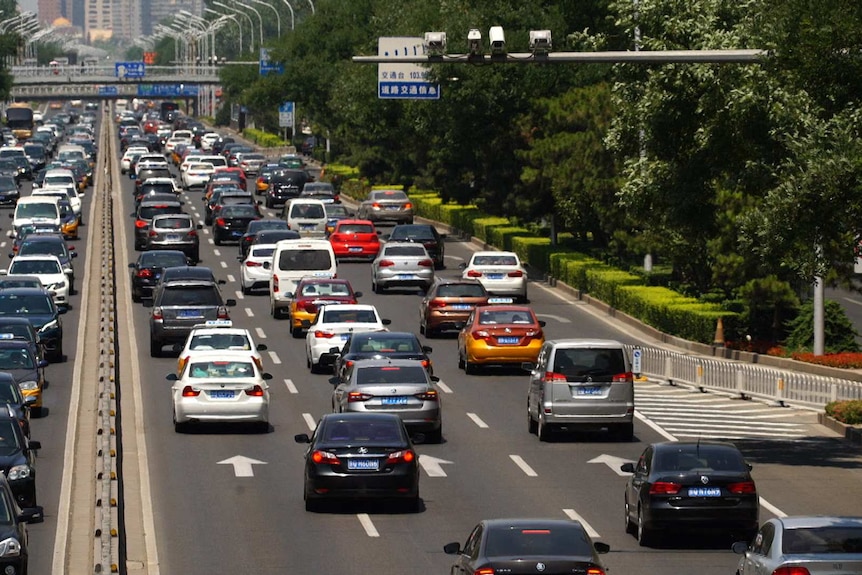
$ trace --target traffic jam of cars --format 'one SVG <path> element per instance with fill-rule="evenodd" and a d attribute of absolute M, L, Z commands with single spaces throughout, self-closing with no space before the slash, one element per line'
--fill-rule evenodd
<path fill-rule="evenodd" d="M 118 165 L 135 186 L 130 234 L 137 257 L 129 266 L 130 298 L 146 310 L 151 358 L 177 357 L 167 374 L 171 424 L 180 437 L 273 432 L 274 398 L 284 390 L 272 383 L 296 374 L 301 365 L 272 362 L 261 329 L 277 334 L 279 345 L 295 346 L 306 359 L 306 370 L 331 388 L 330 412 L 315 417 L 314 428 L 293 435 L 304 451 L 302 473 L 295 478 L 308 512 L 338 512 L 341 502 L 365 501 L 411 513 L 424 510 L 420 487 L 422 447 L 447 444 L 444 384 L 434 366 L 445 360 L 468 376 L 506 374 L 522 381 L 528 433 L 544 444 L 587 432 L 610 442 L 632 442 L 634 435 L 636 375 L 629 347 L 606 337 L 546 339 L 547 320 L 530 304 L 528 270 L 513 251 L 476 250 L 458 265 L 446 266 L 448 236 L 416 216 L 408 196 L 402 190 L 374 189 L 358 204 L 343 200 L 331 184 L 316 179 L 305 159 L 292 153 L 276 157 L 178 113 L 170 123 L 147 111 L 128 112 L 115 118 L 123 152 Z M 651 443 L 636 461 L 616 465 L 627 481 L 619 500 L 622 529 L 642 547 L 662 546 L 677 533 L 701 532 L 723 538 L 739 556 L 738 574 L 816 575 L 824 554 L 844 554 L 842 574 L 862 571 L 862 521 L 788 517 L 761 522 L 756 472 L 732 442 L 705 440 Z M 442 549 L 453 557 L 452 574 L 535 573 L 607 573 L 602 556 L 611 550 L 578 518 L 513 518 L 481 520 L 463 542 L 448 543 Z M 6 279 L 24 274 L 39 277 L 43 287 L 0 288 L 0 317 L 17 300 L 43 293 L 45 314 L 32 316 L 33 327 L 56 325 L 58 312 L 74 292 L 69 278 L 74 251 L 32 256 L 24 236 Z M 45 336 L 34 343 L 19 335 L 0 336 L 0 360 L 15 341 L 33 357 L 34 375 L 19 375 L 21 402 L 38 408 L 46 363 L 41 357 L 62 358 L 61 342 L 44 349 Z M 374 306 L 351 281 L 360 272 L 376 296 L 415 294 L 416 307 L 394 318 L 392 311 Z M 268 317 L 234 313 L 244 298 L 267 303 Z M 394 330 L 393 319 L 414 318 L 414 331 Z M 449 351 L 436 357 L 429 340 L 439 340 Z M 36 503 L 18 487 L 18 505 Z M 227 282 L 238 284 L 237 298 L 228 297 Z M 156 138 L 147 137 L 141 125 L 149 125 Z M 227 266 L 231 280 L 220 279 Z M 39 444 L 31 441 L 25 456 Z"/>

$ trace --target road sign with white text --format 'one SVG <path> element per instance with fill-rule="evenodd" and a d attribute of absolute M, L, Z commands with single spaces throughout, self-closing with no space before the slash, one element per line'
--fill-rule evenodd
<path fill-rule="evenodd" d="M 143 61 L 134 61 L 130 62 L 115 62 L 115 73 L 116 77 L 121 79 L 132 78 L 143 78 L 145 75 L 145 65 Z"/>
<path fill-rule="evenodd" d="M 295 102 L 284 102 L 279 107 L 279 127 L 285 127 L 294 128 L 294 120 L 295 116 L 294 112 L 295 106 Z"/>
<path fill-rule="evenodd" d="M 99 86 L 98 91 L 98 95 L 103 96 L 109 96 L 118 95 L 118 86 L 107 85 L 109 86 Z"/>
<path fill-rule="evenodd" d="M 261 76 L 265 76 L 269 74 L 284 74 L 284 67 L 282 63 L 278 62 L 272 62 L 269 57 L 268 48 L 260 48 L 259 67 L 259 72 Z"/>
<path fill-rule="evenodd" d="M 187 96 L 191 97 L 199 95 L 199 85 L 173 84 L 139 84 L 137 88 L 137 95 L 144 97 L 178 97 Z"/>
<path fill-rule="evenodd" d="M 639 348 L 634 348 L 632 351 L 632 372 L 637 375 L 640 375 L 642 372 L 642 357 L 643 351 Z"/>
<path fill-rule="evenodd" d="M 427 81 L 428 69 L 416 64 L 404 64 L 392 62 L 378 64 L 378 98 L 383 99 L 440 99 L 440 85 Z M 425 48 L 423 38 L 417 37 L 379 37 L 378 42 L 378 55 L 393 59 L 414 57 L 425 55 Z"/>

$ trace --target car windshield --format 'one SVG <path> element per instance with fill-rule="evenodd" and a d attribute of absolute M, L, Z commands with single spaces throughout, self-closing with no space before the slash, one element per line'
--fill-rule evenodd
<path fill-rule="evenodd" d="M 279 269 L 284 271 L 305 270 L 311 271 L 318 270 L 327 270 L 332 266 L 332 262 L 329 250 L 319 249 L 289 249 L 284 250 L 280 253 L 278 265 Z"/>
<path fill-rule="evenodd" d="M 380 419 L 376 419 L 372 421 L 329 421 L 322 432 L 322 440 L 326 442 L 351 444 L 358 443 L 365 445 L 380 445 L 389 444 L 394 442 L 403 443 L 405 438 L 397 421 Z"/>
<path fill-rule="evenodd" d="M 653 463 L 653 471 L 686 472 L 696 470 L 706 470 L 743 472 L 747 471 L 747 467 L 740 453 L 735 449 L 724 446 L 704 444 L 684 444 L 665 448 L 657 451 Z"/>
<path fill-rule="evenodd" d="M 13 381 L 8 381 L 8 380 L 0 384 L 0 402 L 8 404 L 20 404 L 22 399 L 17 384 Z M 1 423 L 0 427 L 2 427 Z"/>
<path fill-rule="evenodd" d="M 836 526 L 813 527 L 786 529 L 783 535 L 783 553 L 788 554 L 862 554 L 862 527 L 856 526 Z"/>
<path fill-rule="evenodd" d="M 356 370 L 355 383 L 359 385 L 393 384 L 408 383 L 427 383 L 425 368 L 418 366 L 370 366 L 360 368 Z"/>
<path fill-rule="evenodd" d="M 31 369 L 35 369 L 35 363 L 32 356 L 22 347 L 20 348 L 4 348 L 0 349 L 0 370 Z"/>
<path fill-rule="evenodd" d="M 391 352 L 421 353 L 421 349 L 416 338 L 407 336 L 394 336 L 388 335 L 376 337 L 372 335 L 359 334 L 353 336 L 352 345 L 353 350 L 362 353 Z"/>
<path fill-rule="evenodd" d="M 141 256 L 140 263 L 141 267 L 165 267 L 184 266 L 186 263 L 186 258 L 184 254 L 176 253 L 160 252 L 156 250 L 156 251 L 147 252 Z"/>
<path fill-rule="evenodd" d="M 479 313 L 479 325 L 512 324 L 530 324 L 534 323 L 532 315 L 528 310 L 484 310 Z"/>
<path fill-rule="evenodd" d="M 21 218 L 36 218 L 38 217 L 54 219 L 58 218 L 58 211 L 55 203 L 43 202 L 45 203 L 18 203 L 16 211 L 16 217 Z"/>
<path fill-rule="evenodd" d="M 420 244 L 415 246 L 389 246 L 384 248 L 384 255 L 389 256 L 406 256 L 423 257 L 427 254 L 424 249 Z"/>
<path fill-rule="evenodd" d="M 52 313 L 50 297 L 48 294 L 18 295 L 20 294 L 0 294 L 0 315 L 43 314 L 47 314 Z"/>
<path fill-rule="evenodd" d="M 64 244 L 61 242 L 45 241 L 24 241 L 20 246 L 18 252 L 19 255 L 41 254 L 48 254 L 60 257 L 66 257 L 67 253 Z"/>
<path fill-rule="evenodd" d="M 236 361 L 193 361 L 190 366 L 189 371 L 189 377 L 194 378 L 246 378 L 254 376 L 254 370 L 251 362 Z"/>
<path fill-rule="evenodd" d="M 318 204 L 295 203 L 291 205 L 290 216 L 292 218 L 297 218 L 320 219 L 325 218 L 325 211 L 322 205 Z"/>
<path fill-rule="evenodd" d="M 243 334 L 231 333 L 205 333 L 192 336 L 188 349 L 197 351 L 204 350 L 251 350 L 251 346 L 247 337 Z"/>
<path fill-rule="evenodd" d="M 513 557 L 536 556 L 550 557 L 555 556 L 577 556 L 592 557 L 592 547 L 588 538 L 582 528 L 578 526 L 555 526 L 551 528 L 541 527 L 521 528 L 504 526 L 488 530 L 485 546 L 485 556 L 492 557 Z"/>
<path fill-rule="evenodd" d="M 174 229 L 187 229 L 192 227 L 190 219 L 186 217 L 166 217 L 154 219 L 153 224 L 153 228 Z"/>
<path fill-rule="evenodd" d="M 163 290 L 161 300 L 158 305 L 165 306 L 188 307 L 212 307 L 221 305 L 221 299 L 215 287 L 185 286 L 171 286 Z"/>
<path fill-rule="evenodd" d="M 62 270 L 58 262 L 54 260 L 43 260 L 21 260 L 13 261 L 9 269 L 10 274 L 37 275 L 46 274 L 44 275 L 61 274 Z"/>
<path fill-rule="evenodd" d="M 478 284 L 444 284 L 439 286 L 436 293 L 436 297 L 485 297 L 486 293 L 482 285 L 477 283 Z"/>
<path fill-rule="evenodd" d="M 376 323 L 377 319 L 375 313 L 371 310 L 350 310 L 336 309 L 341 306 L 335 306 L 332 310 L 328 305 L 324 312 L 323 319 L 323 323 Z"/>
<path fill-rule="evenodd" d="M 482 256 L 478 255 L 473 257 L 472 265 L 477 266 L 514 266 L 519 265 L 515 256 L 497 255 L 486 255 Z"/>
<path fill-rule="evenodd" d="M 310 297 L 319 296 L 336 296 L 345 297 L 350 295 L 350 290 L 346 284 L 340 283 L 314 283 L 310 284 L 305 284 L 300 287 L 300 295 Z"/>
<path fill-rule="evenodd" d="M 369 224 L 342 224 L 337 228 L 337 233 L 374 233 L 374 229 L 373 225 Z"/>
<path fill-rule="evenodd" d="M 397 241 L 412 239 L 421 240 L 435 240 L 435 236 L 429 227 L 423 226 L 397 226 L 392 232 L 390 236 L 390 240 Z"/>

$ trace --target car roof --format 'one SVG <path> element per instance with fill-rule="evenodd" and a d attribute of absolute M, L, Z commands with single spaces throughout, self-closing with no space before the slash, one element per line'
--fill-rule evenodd
<path fill-rule="evenodd" d="M 435 276 L 435 280 L 436 284 L 441 285 L 458 285 L 462 284 L 479 285 L 483 285 L 477 279 L 473 278 L 444 277 L 440 276 Z"/>
<path fill-rule="evenodd" d="M 497 518 L 493 519 L 484 519 L 483 523 L 490 528 L 526 528 L 547 527 L 551 528 L 558 527 L 568 527 L 579 526 L 583 528 L 583 525 L 579 522 L 574 520 L 566 519 L 530 518 Z"/>
<path fill-rule="evenodd" d="M 342 413 L 325 413 L 321 418 L 321 422 L 330 420 L 347 421 L 378 420 L 392 420 L 401 422 L 401 418 L 396 414 L 390 413 L 349 412 L 344 412 Z"/>
<path fill-rule="evenodd" d="M 657 451 L 670 450 L 675 450 L 681 447 L 694 447 L 696 448 L 700 446 L 721 447 L 731 449 L 735 451 L 739 451 L 738 447 L 733 443 L 724 441 L 697 439 L 699 440 L 677 441 L 670 441 L 660 442 L 652 444 L 653 448 Z"/>
<path fill-rule="evenodd" d="M 622 348 L 623 344 L 617 340 L 603 339 L 570 338 L 568 339 L 561 339 L 547 340 L 545 344 L 550 344 L 554 347 L 569 348 Z"/>
<path fill-rule="evenodd" d="M 168 281 L 172 281 L 181 279 L 198 280 L 205 280 L 212 281 L 214 274 L 211 268 L 204 266 L 172 266 L 164 269 L 161 276 Z M 166 279 L 170 276 L 177 276 L 174 278 Z"/>
<path fill-rule="evenodd" d="M 828 527 L 862 527 L 862 517 L 840 516 L 789 516 L 776 518 L 775 520 L 783 525 L 785 529 L 805 528 Z"/>

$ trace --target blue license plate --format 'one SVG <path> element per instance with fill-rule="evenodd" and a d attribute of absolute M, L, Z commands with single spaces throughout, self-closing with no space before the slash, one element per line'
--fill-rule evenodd
<path fill-rule="evenodd" d="M 519 343 L 520 339 L 519 337 L 498 337 L 496 341 L 500 344 L 515 344 Z"/>
<path fill-rule="evenodd" d="M 349 252 L 361 252 L 363 248 L 359 247 L 349 247 Z"/>
<path fill-rule="evenodd" d="M 450 306 L 451 309 L 456 310 L 467 310 L 472 308 L 474 306 L 472 306 L 468 304 L 454 304 Z"/>
<path fill-rule="evenodd" d="M 349 337 L 349 335 L 347 334 L 343 334 L 339 336 L 342 341 L 347 341 L 347 340 Z"/>
<path fill-rule="evenodd" d="M 577 387 L 577 395 L 586 396 L 596 396 L 602 394 L 602 387 L 591 386 L 589 387 Z"/>
<path fill-rule="evenodd" d="M 378 460 L 374 459 L 354 459 L 352 458 L 347 460 L 347 468 L 350 470 L 363 470 L 376 471 L 379 466 Z"/>
<path fill-rule="evenodd" d="M 235 396 L 235 390 L 214 390 L 209 392 L 210 397 L 214 399 L 233 399 Z"/>
<path fill-rule="evenodd" d="M 415 274 L 398 274 L 395 279 L 402 280 L 410 280 L 415 278 Z"/>
<path fill-rule="evenodd" d="M 390 211 L 398 210 L 402 209 L 401 206 L 396 205 L 394 206 L 386 206 L 386 209 Z"/>
<path fill-rule="evenodd" d="M 503 274 L 499 274 L 493 273 L 495 274 L 485 274 L 485 277 L 492 280 L 499 280 L 503 279 L 504 275 Z"/>
<path fill-rule="evenodd" d="M 301 229 L 306 230 L 312 230 L 316 228 L 316 224 L 301 224 Z"/>
<path fill-rule="evenodd" d="M 202 318 L 203 316 L 201 312 L 197 310 L 179 310 L 176 317 L 183 318 Z"/>
<path fill-rule="evenodd" d="M 407 396 L 397 396 L 393 397 L 382 397 L 381 401 L 383 405 L 402 405 L 407 404 L 408 400 Z"/>
<path fill-rule="evenodd" d="M 717 487 L 694 487 L 688 489 L 688 497 L 721 497 L 721 489 Z"/>
<path fill-rule="evenodd" d="M 180 240 L 180 236 L 177 234 L 168 234 L 167 237 L 167 241 L 178 241 Z"/>
<path fill-rule="evenodd" d="M 243 232 L 239 230 L 235 230 L 230 232 L 233 237 L 239 237 L 243 235 Z"/>

